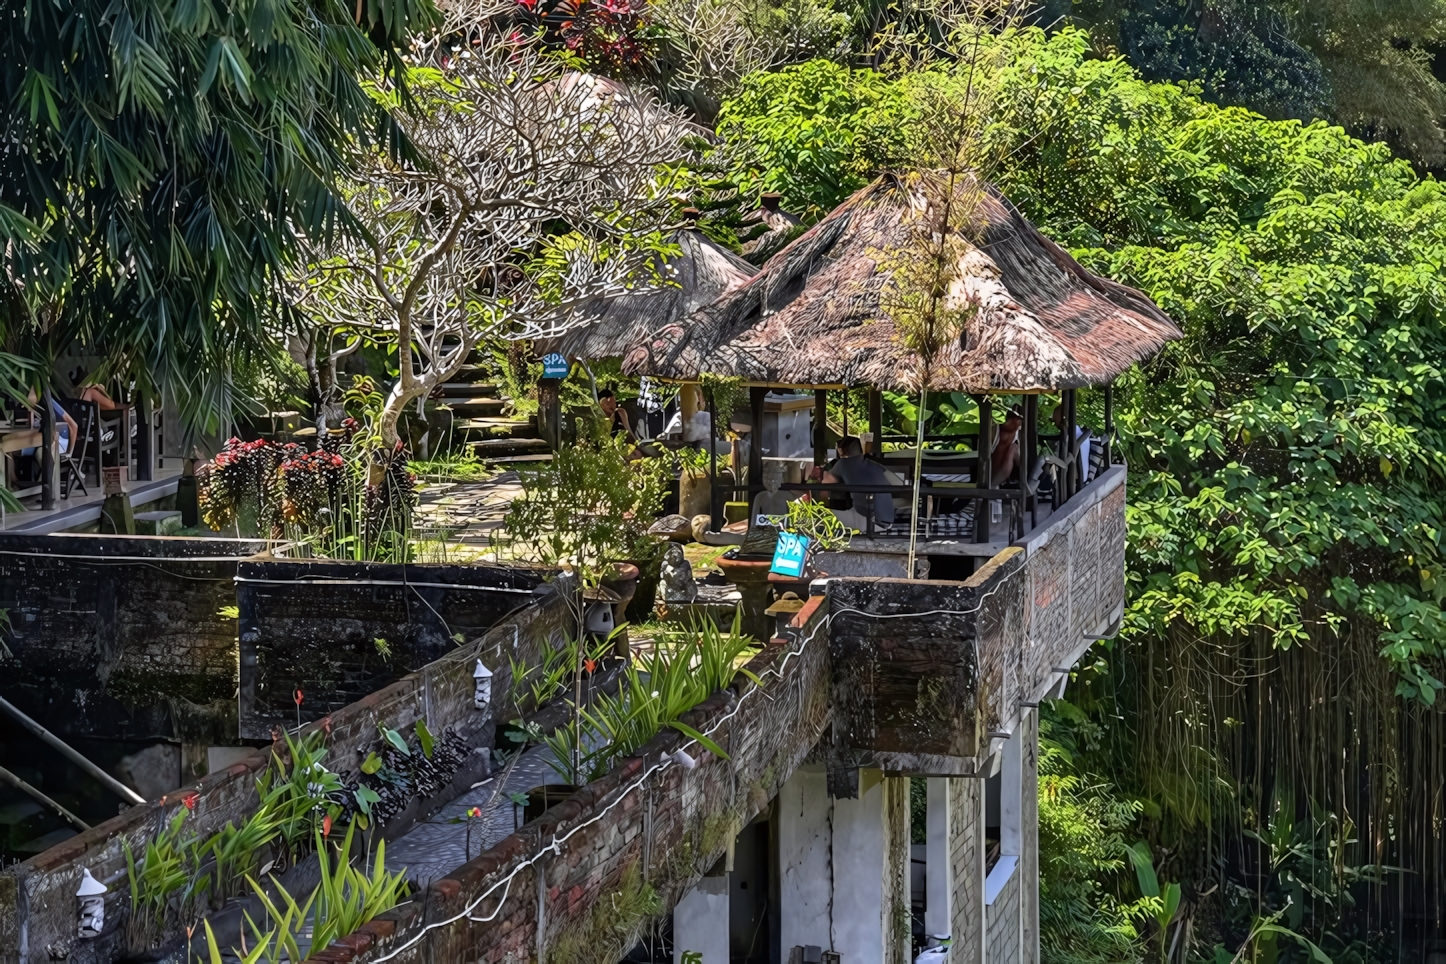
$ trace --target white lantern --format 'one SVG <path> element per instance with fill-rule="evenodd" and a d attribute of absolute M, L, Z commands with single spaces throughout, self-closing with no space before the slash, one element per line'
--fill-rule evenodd
<path fill-rule="evenodd" d="M 82 868 L 83 877 L 76 894 L 79 906 L 79 923 L 78 934 L 82 939 L 99 937 L 104 927 L 104 894 L 109 890 L 106 886 L 94 878 L 87 868 Z"/>
<path fill-rule="evenodd" d="M 474 694 L 474 705 L 476 709 L 485 710 L 490 704 L 493 673 L 478 658 L 474 672 L 475 689 Z"/>
<path fill-rule="evenodd" d="M 610 635 L 615 628 L 614 611 L 612 603 L 594 603 L 587 608 L 585 615 L 585 628 L 589 632 L 604 636 Z"/>

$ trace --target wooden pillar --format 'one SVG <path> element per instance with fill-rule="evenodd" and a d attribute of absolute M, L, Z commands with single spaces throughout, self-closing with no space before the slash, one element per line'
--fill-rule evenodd
<path fill-rule="evenodd" d="M 1024 438 L 1022 448 L 1023 457 L 1020 464 L 1021 485 L 1025 500 L 1021 507 L 1029 513 L 1030 530 L 1037 526 L 1037 497 L 1030 487 L 1035 478 L 1033 470 L 1040 457 L 1038 450 L 1039 444 L 1038 414 L 1039 406 L 1039 396 L 1035 394 L 1025 396 L 1024 421 Z"/>
<path fill-rule="evenodd" d="M 138 390 L 136 398 L 136 411 L 137 425 L 135 458 L 131 470 L 133 479 L 137 481 L 148 481 L 152 479 L 155 460 L 153 423 L 154 416 L 150 391 Z"/>
<path fill-rule="evenodd" d="M 684 383 L 681 387 L 679 400 L 681 425 L 685 434 L 689 422 L 696 414 L 698 410 L 698 387 L 696 383 Z"/>
<path fill-rule="evenodd" d="M 1106 469 L 1112 464 L 1111 451 L 1114 426 L 1113 419 L 1113 409 L 1112 384 L 1107 384 L 1104 389 L 1104 399 L 1103 454 L 1102 464 Z"/>
<path fill-rule="evenodd" d="M 560 381 L 556 379 L 541 379 L 538 383 L 538 423 L 539 433 L 553 451 L 557 451 L 561 446 L 563 436 L 561 422 L 560 393 Z"/>
<path fill-rule="evenodd" d="M 1076 409 L 1077 391 L 1072 389 L 1065 391 L 1066 420 L 1065 437 L 1069 455 L 1066 476 L 1068 481 L 1066 489 L 1067 499 L 1078 492 L 1080 471 L 1078 454 L 1077 431 L 1077 413 Z"/>
<path fill-rule="evenodd" d="M 713 393 L 710 391 L 706 399 L 710 425 L 709 439 L 710 491 L 709 511 L 711 520 L 710 527 L 713 532 L 721 531 L 723 524 L 720 497 L 717 460 L 717 412 Z"/>
<path fill-rule="evenodd" d="M 990 436 L 993 423 L 992 401 L 989 396 L 979 396 L 978 403 L 979 439 L 976 448 L 978 455 L 977 485 L 981 489 L 993 488 L 992 467 L 992 447 L 990 443 Z M 987 500 L 975 500 L 975 542 L 988 542 L 990 538 L 990 511 L 991 503 Z"/>
<path fill-rule="evenodd" d="M 882 395 L 880 391 L 874 388 L 869 388 L 867 398 L 869 432 L 872 438 L 869 454 L 876 456 L 882 455 L 882 437 L 883 431 L 882 408 Z"/>
<path fill-rule="evenodd" d="M 765 399 L 768 392 L 767 387 L 751 387 L 750 392 L 750 405 L 752 426 L 750 430 L 750 438 L 747 482 L 750 487 L 750 497 L 748 501 L 752 504 L 751 492 L 753 488 L 762 484 L 762 471 L 764 454 L 762 443 Z"/>
<path fill-rule="evenodd" d="M 48 387 L 43 393 L 40 401 L 41 407 L 41 487 L 41 506 L 43 510 L 54 509 L 58 488 L 57 441 L 58 435 L 55 415 L 52 406 L 53 395 Z M 78 440 L 72 438 L 72 444 Z"/>
<path fill-rule="evenodd" d="M 823 465 L 826 461 L 828 429 L 827 422 L 827 389 L 815 389 L 814 424 L 814 451 L 813 460 L 815 465 Z"/>

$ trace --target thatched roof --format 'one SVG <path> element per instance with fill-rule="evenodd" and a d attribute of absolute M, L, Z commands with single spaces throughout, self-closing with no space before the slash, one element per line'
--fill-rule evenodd
<path fill-rule="evenodd" d="M 620 358 L 630 344 L 665 326 L 679 323 L 722 295 L 746 282 L 756 268 L 695 230 L 681 230 L 671 239 L 682 251 L 661 265 L 666 284 L 639 288 L 626 294 L 600 299 L 580 310 L 586 320 L 581 326 L 538 346 L 544 352 L 557 351 L 571 359 Z"/>
<path fill-rule="evenodd" d="M 870 184 L 767 262 L 753 279 L 681 323 L 666 324 L 634 343 L 624 357 L 625 372 L 692 381 L 702 372 L 741 377 L 756 385 L 849 385 L 909 391 L 917 387 L 918 362 L 880 302 L 895 273 L 878 263 L 918 245 L 919 228 L 932 215 L 930 197 L 942 197 L 937 176 L 886 176 Z M 1176 325 L 1139 291 L 1091 274 L 1026 220 L 997 190 L 989 186 L 960 192 L 971 222 L 958 245 L 958 270 L 947 301 L 952 307 L 977 306 L 960 339 L 945 348 L 929 381 L 931 389 L 949 391 L 1047 391 L 1103 384 L 1181 335 Z"/>
<path fill-rule="evenodd" d="M 802 219 L 782 209 L 780 194 L 769 192 L 762 195 L 760 207 L 743 217 L 745 230 L 752 231 L 762 226 L 764 230 L 742 245 L 742 254 L 751 264 L 762 265 L 801 232 Z"/>

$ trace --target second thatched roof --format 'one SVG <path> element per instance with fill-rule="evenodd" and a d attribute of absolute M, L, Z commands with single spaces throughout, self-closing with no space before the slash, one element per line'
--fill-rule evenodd
<path fill-rule="evenodd" d="M 681 230 L 671 239 L 682 250 L 660 265 L 664 284 L 644 287 L 616 296 L 601 299 L 581 309 L 584 322 L 569 332 L 538 346 L 543 352 L 556 351 L 569 358 L 586 360 L 622 357 L 629 345 L 667 325 L 680 323 L 727 292 L 741 286 L 757 269 L 695 230 Z"/>
<path fill-rule="evenodd" d="M 939 175 L 888 175 L 867 186 L 768 261 L 752 279 L 683 321 L 664 324 L 634 341 L 624 356 L 624 372 L 693 381 L 703 372 L 740 377 L 755 385 L 869 386 L 897 391 L 918 388 L 920 361 L 884 307 L 903 272 L 882 262 L 903 263 L 944 195 Z M 942 348 L 928 379 L 931 390 L 978 392 L 1054 391 L 1103 384 L 1181 335 L 1176 325 L 1143 293 L 1090 273 L 1034 227 L 993 186 L 967 183 L 956 194 L 968 213 L 947 304 L 974 307 L 960 337 Z"/>

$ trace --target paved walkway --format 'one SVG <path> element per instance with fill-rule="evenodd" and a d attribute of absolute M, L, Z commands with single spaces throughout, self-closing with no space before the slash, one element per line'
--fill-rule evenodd
<path fill-rule="evenodd" d="M 414 526 L 420 534 L 436 539 L 446 538 L 448 558 L 455 554 L 458 560 L 487 558 L 490 550 L 490 536 L 499 527 L 509 507 L 523 492 L 516 472 L 508 471 L 486 480 L 477 482 L 431 483 L 422 491 L 419 504 L 414 514 Z"/>
<path fill-rule="evenodd" d="M 387 845 L 386 864 L 390 872 L 406 871 L 409 879 L 421 888 L 443 877 L 498 843 L 520 826 L 523 819 L 521 808 L 515 806 L 508 795 L 526 792 L 540 786 L 561 784 L 565 782 L 549 763 L 551 751 L 547 746 L 535 746 L 528 749 L 507 776 L 499 793 L 497 783 L 502 777 L 502 771 L 451 801 L 430 818 Z M 473 807 L 483 808 L 483 817 L 472 819 L 469 854 L 466 812 Z"/>

